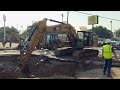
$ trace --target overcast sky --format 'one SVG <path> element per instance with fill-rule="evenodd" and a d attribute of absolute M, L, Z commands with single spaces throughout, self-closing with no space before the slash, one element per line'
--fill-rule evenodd
<path fill-rule="evenodd" d="M 63 21 L 67 21 L 67 11 L 0 11 L 0 27 L 3 27 L 4 26 L 3 15 L 4 13 L 6 17 L 6 23 L 5 21 L 6 26 L 11 26 L 9 27 L 13 26 L 19 30 L 22 30 L 22 26 L 24 31 L 26 29 L 28 25 L 32 25 L 32 22 L 37 21 L 39 21 L 43 19 L 44 18 L 54 19 L 55 20 L 62 21 L 62 13 L 63 15 Z M 75 30 L 79 30 L 80 25 L 81 26 L 85 26 L 89 29 L 93 26 L 89 25 L 88 24 L 88 16 L 92 16 L 90 15 L 84 14 L 72 11 L 70 11 L 69 14 L 69 23 L 77 29 Z M 104 17 L 113 19 L 117 19 L 120 20 L 120 11 L 78 11 L 80 12 L 96 15 L 98 15 Z M 96 26 L 101 25 L 108 28 L 110 31 L 111 29 L 111 25 L 110 21 L 111 21 L 110 19 L 107 19 L 99 17 L 99 24 L 94 25 Z M 120 21 L 112 20 L 112 27 L 112 28 L 114 31 L 120 28 Z M 48 21 L 47 25 L 49 25 L 58 24 L 56 23 L 50 22 Z"/>

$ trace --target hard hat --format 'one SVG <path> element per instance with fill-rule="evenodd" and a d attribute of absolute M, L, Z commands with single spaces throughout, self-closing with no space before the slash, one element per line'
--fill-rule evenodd
<path fill-rule="evenodd" d="M 110 39 L 106 39 L 106 43 L 110 43 L 112 41 Z"/>

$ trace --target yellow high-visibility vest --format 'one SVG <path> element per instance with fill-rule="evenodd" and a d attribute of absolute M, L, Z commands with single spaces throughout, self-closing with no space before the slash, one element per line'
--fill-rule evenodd
<path fill-rule="evenodd" d="M 103 55 L 105 59 L 112 59 L 112 45 L 106 44 L 108 45 L 104 45 L 103 48 Z"/>

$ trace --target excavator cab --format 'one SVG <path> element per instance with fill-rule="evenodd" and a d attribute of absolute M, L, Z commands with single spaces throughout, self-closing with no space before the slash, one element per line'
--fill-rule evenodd
<path fill-rule="evenodd" d="M 47 45 L 48 45 L 50 49 L 55 49 L 65 46 L 65 44 L 64 44 L 67 40 L 66 34 L 62 33 L 57 33 L 51 32 L 53 33 L 48 33 L 47 36 Z"/>
<path fill-rule="evenodd" d="M 46 49 L 54 50 L 58 48 L 64 47 L 68 47 L 70 42 L 67 36 L 67 33 L 61 32 L 50 32 L 46 34 L 45 38 L 46 39 L 42 41 L 44 41 L 43 46 L 43 48 L 48 48 Z"/>
<path fill-rule="evenodd" d="M 92 32 L 86 31 L 77 31 L 78 38 L 80 39 L 82 44 L 83 44 L 84 47 L 91 46 L 92 46 L 93 42 L 93 39 Z"/>

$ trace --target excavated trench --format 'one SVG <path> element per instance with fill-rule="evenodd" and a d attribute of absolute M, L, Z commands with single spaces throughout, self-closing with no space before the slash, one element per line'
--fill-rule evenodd
<path fill-rule="evenodd" d="M 31 74 L 35 76 L 36 77 L 40 78 L 44 77 L 61 76 L 68 76 L 73 77 L 77 74 L 75 73 L 86 70 L 95 68 L 99 68 L 100 67 L 99 65 L 89 64 L 90 63 L 86 64 L 81 63 L 83 62 L 79 62 L 72 60 L 74 61 L 70 60 L 65 59 L 67 60 L 65 60 L 58 58 L 49 57 L 44 55 L 32 55 L 29 60 L 29 66 Z M 19 58 L 19 55 L 0 55 L 0 79 L 11 79 L 22 78 L 26 78 L 26 75 L 22 73 L 19 67 L 18 68 L 18 63 L 17 59 Z"/>

